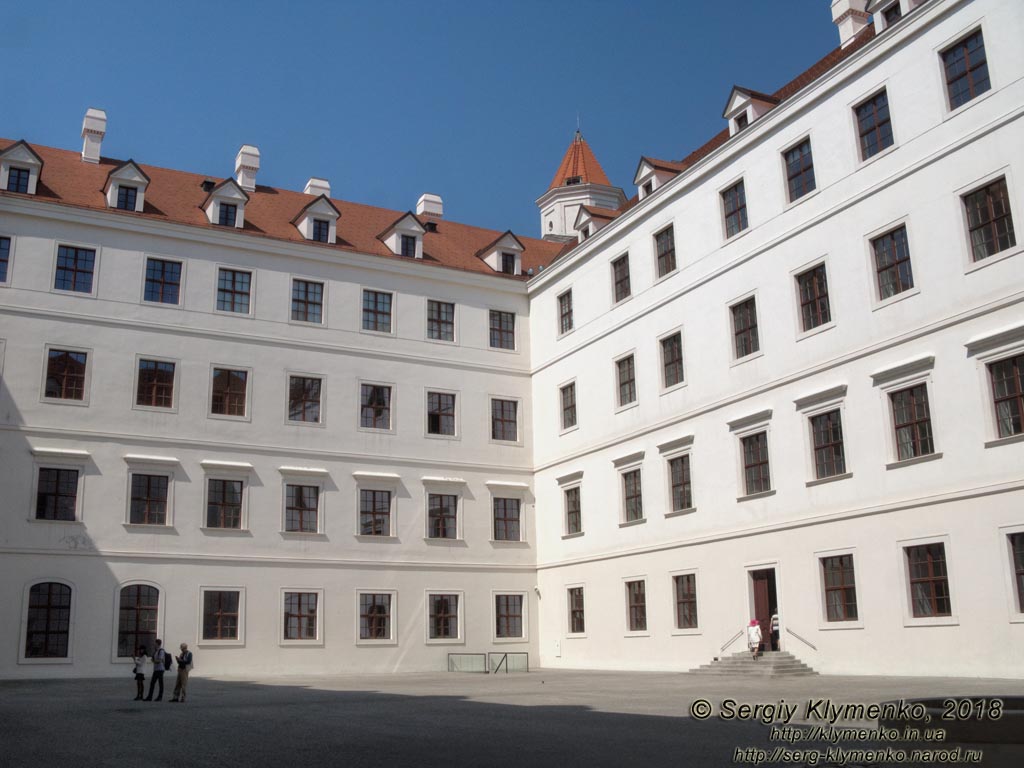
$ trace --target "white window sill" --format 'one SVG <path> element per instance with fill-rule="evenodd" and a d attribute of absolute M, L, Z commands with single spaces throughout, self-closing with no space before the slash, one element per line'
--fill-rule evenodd
<path fill-rule="evenodd" d="M 522 540 L 502 540 L 492 539 L 488 542 L 493 546 L 502 547 L 521 548 L 529 546 L 529 542 Z"/>
<path fill-rule="evenodd" d="M 88 396 L 80 400 L 69 398 L 57 398 L 44 396 L 40 398 L 40 402 L 49 404 L 75 406 L 84 407 L 88 407 L 89 403 Z"/>
<path fill-rule="evenodd" d="M 434 537 L 426 536 L 422 538 L 424 542 L 430 545 L 450 545 L 467 546 L 466 541 L 461 537 Z"/>
<path fill-rule="evenodd" d="M 492 444 L 503 446 L 514 447 L 522 447 L 523 445 L 522 441 L 500 440 L 492 438 L 488 441 Z"/>
<path fill-rule="evenodd" d="M 487 348 L 492 351 L 507 354 L 515 354 L 519 351 L 515 348 L 510 348 L 490 346 Z"/>
<path fill-rule="evenodd" d="M 872 164 L 882 158 L 890 154 L 900 147 L 894 142 L 892 145 L 874 154 L 870 157 L 865 159 L 861 159 L 856 170 L 860 170 Z M 858 147 L 858 151 L 860 151 L 860 147 Z"/>
<path fill-rule="evenodd" d="M 298 647 L 323 647 L 324 643 L 323 639 L 315 639 L 291 640 L 283 639 L 278 641 L 278 645 L 283 648 Z"/>
<path fill-rule="evenodd" d="M 970 274 L 1017 255 L 1024 252 L 1024 243 L 1022 243 L 977 261 L 972 261 L 964 270 L 964 274 Z"/>
<path fill-rule="evenodd" d="M 759 358 L 764 356 L 764 351 L 759 349 L 758 351 L 750 353 L 741 358 L 736 358 L 730 363 L 730 367 L 735 367 Z"/>
<path fill-rule="evenodd" d="M 863 620 L 860 619 L 851 621 L 828 621 L 820 618 L 818 626 L 819 631 L 864 630 Z"/>
<path fill-rule="evenodd" d="M 568 633 L 565 635 L 565 639 L 569 640 L 586 639 L 588 634 L 584 633 Z"/>
<path fill-rule="evenodd" d="M 656 285 L 671 278 L 679 272 L 678 262 L 676 267 L 663 275 L 655 278 L 654 285 Z"/>
<path fill-rule="evenodd" d="M 960 622 L 958 616 L 954 615 L 946 616 L 915 618 L 904 616 L 903 627 L 923 627 L 946 626 L 959 626 Z"/>
<path fill-rule="evenodd" d="M 830 330 L 836 327 L 834 319 L 805 331 L 801 331 L 796 337 L 796 341 L 799 342 Z"/>
<path fill-rule="evenodd" d="M 465 640 L 461 638 L 429 638 L 425 641 L 427 645 L 465 645 Z"/>
<path fill-rule="evenodd" d="M 664 518 L 670 518 L 679 517 L 688 515 L 693 514 L 698 510 L 695 506 L 693 507 L 689 507 L 677 510 L 673 510 L 665 513 Z"/>
<path fill-rule="evenodd" d="M 639 403 L 638 399 L 622 405 L 617 406 L 614 413 L 618 414 L 632 409 L 638 407 Z"/>
<path fill-rule="evenodd" d="M 500 638 L 494 637 L 491 642 L 497 645 L 521 644 L 525 644 L 529 642 L 529 638 L 525 637 L 516 637 Z"/>
<path fill-rule="evenodd" d="M 625 638 L 647 638 L 651 636 L 650 631 L 639 631 L 637 632 L 626 632 L 624 635 Z"/>
<path fill-rule="evenodd" d="M 225 528 L 201 526 L 200 529 L 204 534 L 212 535 L 235 536 L 252 536 L 251 531 L 246 528 Z"/>
<path fill-rule="evenodd" d="M 886 470 L 891 470 L 928 462 L 941 459 L 943 455 L 941 451 L 929 454 L 897 461 L 886 464 Z"/>
<path fill-rule="evenodd" d="M 85 525 L 82 520 L 77 518 L 73 520 L 56 520 L 40 519 L 32 517 L 26 519 L 31 523 L 50 525 Z"/>
<path fill-rule="evenodd" d="M 848 472 L 844 473 L 822 478 L 820 478 L 808 481 L 805 484 L 806 487 L 813 487 L 847 479 L 852 478 L 853 474 L 852 472 Z"/>
<path fill-rule="evenodd" d="M 972 98 L 967 102 L 959 106 L 954 109 L 948 110 L 946 114 L 943 119 L 944 122 L 953 118 L 965 111 L 989 98 L 999 91 L 990 86 L 989 90 L 984 93 Z M 945 95 L 945 105 L 948 109 L 948 92 Z"/>
<path fill-rule="evenodd" d="M 620 522 L 618 525 L 619 528 L 624 528 L 631 527 L 647 523 L 647 518 L 643 517 L 635 520 Z"/>
<path fill-rule="evenodd" d="M 664 396 L 673 392 L 686 388 L 688 384 L 687 380 L 684 380 L 676 384 L 661 389 L 660 395 Z"/>
<path fill-rule="evenodd" d="M 787 211 L 814 197 L 820 193 L 820 188 L 816 186 L 814 189 L 793 200 L 788 201 L 784 207 L 783 211 Z M 817 184 L 817 179 L 815 179 L 815 183 Z"/>
<path fill-rule="evenodd" d="M 197 642 L 197 647 L 245 647 L 245 642 L 240 639 L 202 639 Z"/>
<path fill-rule="evenodd" d="M 698 636 L 703 634 L 703 628 L 699 627 L 681 629 L 677 628 L 673 629 L 670 634 L 673 636 Z"/>
<path fill-rule="evenodd" d="M 376 428 L 359 426 L 356 428 L 358 432 L 385 435 L 394 435 L 396 431 L 393 427 L 385 428 Z"/>
<path fill-rule="evenodd" d="M 207 413 L 207 418 L 213 420 L 240 422 L 251 422 L 251 416 L 247 415 L 243 416 L 235 416 L 224 414 Z"/>
<path fill-rule="evenodd" d="M 213 314 L 217 315 L 248 319 L 254 319 L 254 314 L 251 310 L 248 312 L 238 312 L 227 310 L 214 309 Z"/>
<path fill-rule="evenodd" d="M 556 336 L 556 341 L 559 341 L 573 334 L 576 331 L 575 326 L 564 332 L 559 332 Z"/>
<path fill-rule="evenodd" d="M 578 431 L 579 427 L 577 422 L 577 424 L 571 426 L 563 429 L 559 432 L 559 436 L 563 436 L 569 434 L 573 432 Z"/>
<path fill-rule="evenodd" d="M 872 307 L 872 311 L 876 311 L 920 294 L 920 287 L 915 287 L 907 289 L 888 298 L 880 300 L 876 299 Z M 876 280 L 875 291 L 878 287 Z"/>
<path fill-rule="evenodd" d="M 564 534 L 561 536 L 562 540 L 566 540 L 581 537 L 586 533 L 583 531 L 579 531 L 577 532 Z"/>
<path fill-rule="evenodd" d="M 432 433 L 424 432 L 424 439 L 447 441 L 457 441 L 461 440 L 461 435 L 457 434 L 450 435 L 437 433 Z"/>
<path fill-rule="evenodd" d="M 1021 442 L 1024 442 L 1024 433 L 1013 435 L 988 441 L 984 443 L 984 448 L 994 448 Z"/>
<path fill-rule="evenodd" d="M 366 542 L 372 542 L 376 541 L 387 542 L 397 542 L 398 540 L 397 536 L 389 534 L 390 535 L 366 534 L 355 534 L 355 538 L 359 541 Z"/>
<path fill-rule="evenodd" d="M 280 532 L 281 537 L 285 539 L 302 540 L 328 540 L 326 534 L 322 532 L 283 531 Z"/>
<path fill-rule="evenodd" d="M 614 309 L 623 305 L 630 301 L 633 297 L 632 292 L 630 294 L 617 301 L 613 300 L 610 308 Z"/>
<path fill-rule="evenodd" d="M 326 426 L 323 420 L 314 422 L 315 421 L 304 421 L 286 420 L 285 424 L 290 427 L 311 428 L 325 428 Z"/>
<path fill-rule="evenodd" d="M 169 523 L 164 524 L 128 523 L 122 523 L 123 527 L 129 531 L 159 533 L 176 533 L 173 524 Z"/>
<path fill-rule="evenodd" d="M 723 245 L 731 244 L 743 237 L 751 231 L 751 227 L 748 218 L 747 226 L 743 229 L 730 236 L 726 235 L 723 242 Z"/>
<path fill-rule="evenodd" d="M 776 494 L 775 488 L 770 490 L 764 491 L 737 497 L 736 502 L 742 502 L 770 497 Z"/>
<path fill-rule="evenodd" d="M 355 643 L 358 646 L 364 647 L 385 646 L 396 646 L 398 643 L 397 638 L 389 638 L 387 639 L 357 639 Z"/>
<path fill-rule="evenodd" d="M 361 327 L 359 332 L 370 336 L 386 338 L 395 338 L 395 331 L 380 331 Z"/>
<path fill-rule="evenodd" d="M 18 664 L 23 665 L 42 665 L 65 664 L 73 664 L 73 659 L 70 657 L 50 658 L 18 658 Z"/>
<path fill-rule="evenodd" d="M 134 404 L 131 410 L 155 413 L 176 414 L 178 409 L 176 404 L 170 407 L 149 406 Z"/>

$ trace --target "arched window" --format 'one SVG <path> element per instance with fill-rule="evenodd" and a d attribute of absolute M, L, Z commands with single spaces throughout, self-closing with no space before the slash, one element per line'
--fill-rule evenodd
<path fill-rule="evenodd" d="M 120 592 L 117 655 L 121 657 L 131 657 L 140 645 L 145 647 L 150 654 L 155 650 L 154 642 L 157 636 L 157 627 L 159 591 L 156 587 L 142 584 L 134 584 L 123 587 Z"/>
<path fill-rule="evenodd" d="M 34 585 L 30 588 L 26 632 L 25 658 L 68 658 L 72 588 L 59 582 L 43 582 Z"/>

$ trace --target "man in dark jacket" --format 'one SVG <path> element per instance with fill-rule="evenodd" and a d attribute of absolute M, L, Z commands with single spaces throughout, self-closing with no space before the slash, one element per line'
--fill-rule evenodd
<path fill-rule="evenodd" d="M 153 652 L 152 658 L 154 667 L 149 687 L 148 694 L 144 701 L 153 701 L 153 696 L 154 686 L 159 684 L 159 692 L 155 700 L 159 702 L 162 698 L 164 687 L 163 678 L 166 667 L 166 653 L 162 647 L 162 641 L 156 638 L 155 643 L 156 650 Z"/>

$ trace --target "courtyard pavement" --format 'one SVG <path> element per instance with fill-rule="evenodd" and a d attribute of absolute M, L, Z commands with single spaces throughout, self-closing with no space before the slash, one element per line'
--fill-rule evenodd
<path fill-rule="evenodd" d="M 786 679 L 705 677 L 686 674 L 540 670 L 524 674 L 494 675 L 446 673 L 238 679 L 193 678 L 188 703 L 151 702 L 133 702 L 134 683 L 127 674 L 123 680 L 0 681 L 0 764 L 3 768 L 189 766 L 297 768 L 301 766 L 657 766 L 937 764 L 954 764 L 941 753 L 924 753 L 924 763 L 891 752 L 885 757 L 829 753 L 827 749 L 894 749 L 876 741 L 794 741 L 793 733 L 829 722 L 816 720 L 825 709 L 807 710 L 808 702 L 869 703 L 924 697 L 1024 695 L 1024 680 L 824 676 Z M 785 727 L 785 709 L 760 710 L 757 719 L 722 718 L 723 712 L 740 712 L 740 703 L 798 705 L 788 720 L 794 731 L 772 737 L 771 727 Z M 1024 766 L 1023 748 L 979 745 L 985 766 Z M 701 721 L 690 709 L 706 699 L 713 714 Z M 839 725 L 873 729 L 877 722 L 842 720 Z M 956 745 L 930 744 L 950 750 Z"/>

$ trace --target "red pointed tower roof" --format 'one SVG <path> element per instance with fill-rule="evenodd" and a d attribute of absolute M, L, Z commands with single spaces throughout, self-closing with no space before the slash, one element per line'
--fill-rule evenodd
<path fill-rule="evenodd" d="M 578 129 L 550 185 L 548 190 L 564 186 L 571 180 L 574 184 L 582 184 L 591 183 L 611 187 L 611 183 L 598 162 L 593 152 Z"/>

